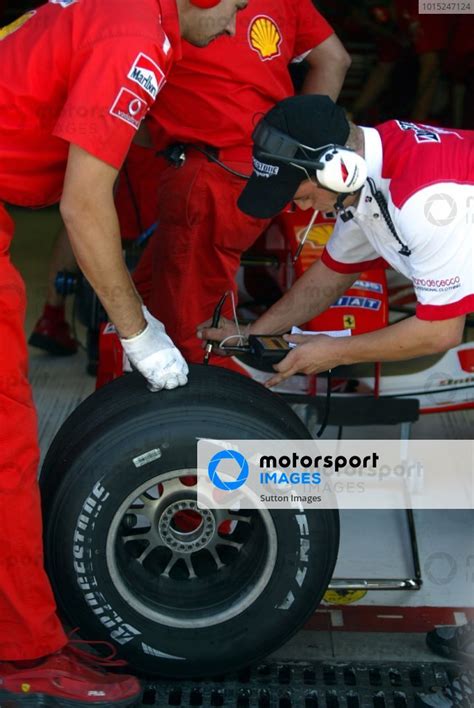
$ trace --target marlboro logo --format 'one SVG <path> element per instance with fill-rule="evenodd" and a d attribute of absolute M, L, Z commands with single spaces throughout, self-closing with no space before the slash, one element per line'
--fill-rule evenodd
<path fill-rule="evenodd" d="M 145 54 L 140 53 L 137 57 L 128 75 L 129 79 L 137 84 L 154 100 L 155 100 L 161 88 L 165 81 L 165 76 L 163 72 L 157 64 Z"/>

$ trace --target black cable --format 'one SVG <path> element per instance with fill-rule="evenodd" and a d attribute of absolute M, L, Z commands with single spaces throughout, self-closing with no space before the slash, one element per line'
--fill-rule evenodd
<path fill-rule="evenodd" d="M 376 188 L 374 180 L 369 177 L 367 179 L 372 195 L 379 207 L 382 215 L 390 231 L 401 247 L 399 253 L 404 256 L 409 257 L 413 251 L 400 239 L 388 210 L 388 206 L 385 198 L 381 191 Z"/>
<path fill-rule="evenodd" d="M 204 155 L 212 162 L 218 165 L 230 174 L 246 181 L 250 180 L 250 175 L 247 175 L 234 170 L 227 165 L 221 161 L 214 155 L 210 152 L 198 146 L 193 144 L 189 144 L 189 146 Z"/>
<path fill-rule="evenodd" d="M 331 370 L 328 370 L 327 375 L 327 389 L 326 396 L 325 409 L 322 422 L 318 432 L 316 435 L 319 439 L 323 434 L 328 424 L 330 411 L 331 395 L 332 374 Z"/>
<path fill-rule="evenodd" d="M 226 299 L 228 295 L 229 291 L 226 291 L 221 298 L 218 303 L 214 311 L 211 326 L 211 328 L 218 328 L 221 312 Z M 204 365 L 208 365 L 214 344 L 214 341 L 208 340 L 206 344 L 203 362 Z"/>

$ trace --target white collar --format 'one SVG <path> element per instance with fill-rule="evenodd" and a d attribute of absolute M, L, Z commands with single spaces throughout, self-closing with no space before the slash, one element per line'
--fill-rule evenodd
<path fill-rule="evenodd" d="M 364 157 L 366 161 L 368 170 L 368 176 L 373 178 L 377 182 L 381 178 L 383 159 L 383 151 L 381 138 L 379 133 L 375 128 L 361 127 L 364 135 Z"/>
<path fill-rule="evenodd" d="M 380 135 L 375 128 L 365 127 L 361 126 L 364 136 L 364 158 L 367 164 L 368 176 L 373 179 L 378 189 L 381 189 L 382 177 L 383 154 L 382 143 Z M 358 203 L 356 207 L 348 207 L 346 211 L 352 211 L 353 214 L 362 216 L 371 214 L 374 206 L 377 207 L 372 196 L 367 180 L 362 188 Z"/>

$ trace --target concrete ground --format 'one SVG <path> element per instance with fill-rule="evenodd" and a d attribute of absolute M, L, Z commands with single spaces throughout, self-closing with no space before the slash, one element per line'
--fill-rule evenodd
<path fill-rule="evenodd" d="M 352 632 L 303 630 L 296 635 L 269 658 L 280 661 L 291 660 L 305 661 L 370 662 L 374 661 L 415 662 L 446 662 L 446 659 L 436 655 L 425 646 L 425 634 L 417 633 Z"/>

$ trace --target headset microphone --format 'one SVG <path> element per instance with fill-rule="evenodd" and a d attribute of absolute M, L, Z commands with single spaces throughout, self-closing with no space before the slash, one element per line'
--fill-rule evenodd
<path fill-rule="evenodd" d="M 354 216 L 352 212 L 345 209 L 344 200 L 347 196 L 347 194 L 338 194 L 336 202 L 334 206 L 337 214 L 341 219 L 345 223 L 354 218 Z"/>

